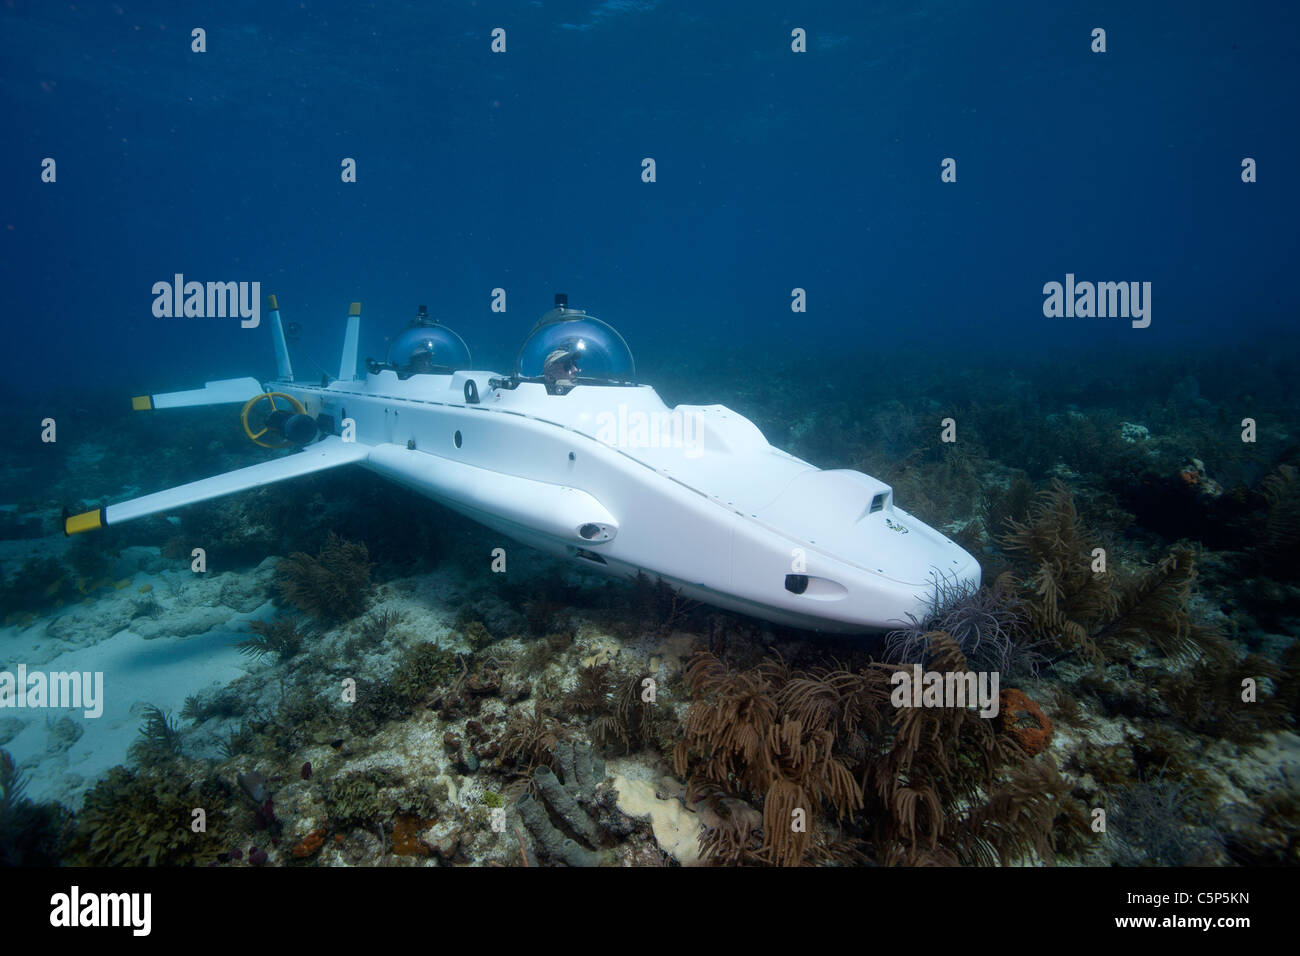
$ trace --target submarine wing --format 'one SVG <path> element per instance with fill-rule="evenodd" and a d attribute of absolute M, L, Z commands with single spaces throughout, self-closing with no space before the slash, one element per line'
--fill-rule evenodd
<path fill-rule="evenodd" d="M 345 442 L 335 436 L 328 436 L 321 441 L 293 454 L 97 509 L 64 517 L 64 533 L 71 535 L 171 510 L 188 505 L 365 460 L 372 447 L 352 442 Z"/>

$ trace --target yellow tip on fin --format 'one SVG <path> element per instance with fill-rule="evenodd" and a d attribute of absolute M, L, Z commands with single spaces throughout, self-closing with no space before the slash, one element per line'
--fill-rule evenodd
<path fill-rule="evenodd" d="M 359 316 L 361 313 L 361 303 L 359 302 L 352 302 L 349 311 L 349 316 Z"/>
<path fill-rule="evenodd" d="M 103 509 L 101 508 L 75 515 L 71 515 L 64 519 L 65 523 L 64 535 L 71 535 L 97 529 L 103 527 Z"/>
<path fill-rule="evenodd" d="M 132 398 L 132 408 L 137 411 L 146 410 L 153 410 L 153 405 L 152 398 L 148 395 L 138 396 Z"/>

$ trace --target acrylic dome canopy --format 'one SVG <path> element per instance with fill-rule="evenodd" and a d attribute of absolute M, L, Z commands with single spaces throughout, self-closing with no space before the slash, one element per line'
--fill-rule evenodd
<path fill-rule="evenodd" d="M 544 376 L 546 364 L 559 353 L 572 356 L 577 362 L 576 379 L 578 383 L 632 384 L 635 380 L 635 364 L 630 350 L 622 336 L 611 326 L 597 318 L 581 311 L 561 307 L 553 309 L 538 320 L 522 347 L 517 360 L 515 374 L 519 379 L 538 379 Z"/>
<path fill-rule="evenodd" d="M 447 373 L 472 368 L 472 361 L 468 347 L 461 337 L 446 326 L 432 322 L 411 326 L 393 340 L 388 350 L 388 363 L 401 371 L 416 372 Z"/>

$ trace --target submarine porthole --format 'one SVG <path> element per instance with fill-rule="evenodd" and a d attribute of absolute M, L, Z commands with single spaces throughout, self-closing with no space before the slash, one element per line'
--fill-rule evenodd
<path fill-rule="evenodd" d="M 802 594 L 807 590 L 808 584 L 808 576 L 799 574 L 787 574 L 785 577 L 785 587 L 787 591 L 796 594 Z"/>
<path fill-rule="evenodd" d="M 578 533 L 585 539 L 590 540 L 598 536 L 601 530 L 598 525 L 592 523 L 588 523 L 581 526 Z"/>
<path fill-rule="evenodd" d="M 458 429 L 453 436 L 453 443 L 456 448 L 462 448 L 462 434 Z"/>

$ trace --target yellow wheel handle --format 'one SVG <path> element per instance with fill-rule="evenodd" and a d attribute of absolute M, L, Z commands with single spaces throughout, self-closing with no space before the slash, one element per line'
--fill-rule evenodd
<path fill-rule="evenodd" d="M 273 449 L 288 447 L 293 443 L 286 439 L 278 443 L 272 444 L 261 440 L 261 436 L 265 435 L 270 430 L 265 425 L 258 432 L 254 433 L 249 424 L 249 413 L 260 402 L 264 400 L 269 402 L 271 411 L 278 411 L 274 400 L 278 397 L 283 399 L 299 414 L 306 414 L 305 408 L 300 401 L 291 395 L 281 392 L 265 392 L 254 396 L 243 407 L 241 413 L 241 422 L 246 435 L 255 443 L 262 447 Z"/>

